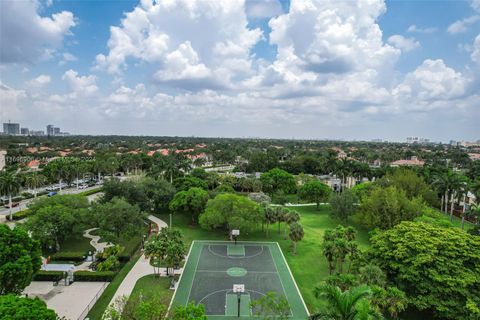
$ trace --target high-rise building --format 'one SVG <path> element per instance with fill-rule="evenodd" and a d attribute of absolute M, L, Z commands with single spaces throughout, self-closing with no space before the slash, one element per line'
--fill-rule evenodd
<path fill-rule="evenodd" d="M 46 130 L 46 134 L 49 136 L 54 136 L 54 126 L 52 125 L 47 125 Z"/>
<path fill-rule="evenodd" d="M 12 123 L 8 122 L 10 123 L 3 123 L 3 132 L 8 135 L 16 135 L 20 134 L 20 124 L 18 123 Z"/>
<path fill-rule="evenodd" d="M 412 136 L 413 137 L 407 137 L 406 142 L 409 144 L 423 144 L 428 143 L 431 141 L 428 139 L 420 137 L 416 137 Z"/>
<path fill-rule="evenodd" d="M 21 135 L 29 135 L 30 132 L 28 128 L 21 128 L 20 131 Z"/>
<path fill-rule="evenodd" d="M 56 136 L 60 135 L 61 131 L 60 132 L 60 128 L 56 127 L 54 127 L 54 135 Z"/>
<path fill-rule="evenodd" d="M 30 130 L 30 135 L 33 136 L 44 136 L 45 134 L 46 133 L 42 130 L 35 130 L 37 131 L 32 130 L 31 132 Z"/>

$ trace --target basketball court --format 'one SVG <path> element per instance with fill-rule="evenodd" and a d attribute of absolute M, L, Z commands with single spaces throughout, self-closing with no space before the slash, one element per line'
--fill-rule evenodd
<path fill-rule="evenodd" d="M 173 307 L 177 305 L 185 305 L 192 301 L 205 305 L 207 315 L 209 319 L 238 319 L 238 313 L 243 319 L 254 318 L 255 310 L 251 310 L 250 303 L 261 298 L 268 292 L 276 292 L 278 296 L 285 296 L 290 306 L 290 312 L 289 319 L 307 319 L 308 311 L 303 301 L 278 244 L 269 242 L 240 242 L 236 244 L 232 242 L 194 241 L 190 249 L 189 256 L 173 299 Z M 234 285 L 243 287 L 242 292 L 233 292 Z"/>

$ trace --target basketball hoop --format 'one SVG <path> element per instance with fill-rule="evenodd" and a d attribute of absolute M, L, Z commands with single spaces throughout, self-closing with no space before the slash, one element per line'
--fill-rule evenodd
<path fill-rule="evenodd" d="M 239 319 L 240 317 L 241 297 L 241 296 L 245 291 L 245 285 L 243 284 L 234 284 L 233 287 L 233 292 L 237 294 L 237 313 Z"/>
<path fill-rule="evenodd" d="M 231 231 L 231 235 L 233 236 L 235 242 L 235 246 L 237 242 L 237 238 L 240 234 L 240 230 L 238 229 L 234 229 Z"/>

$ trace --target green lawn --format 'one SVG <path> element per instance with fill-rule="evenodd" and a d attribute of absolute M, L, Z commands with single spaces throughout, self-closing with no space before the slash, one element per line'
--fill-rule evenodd
<path fill-rule="evenodd" d="M 169 277 L 156 277 L 153 275 L 148 275 L 139 279 L 136 283 L 131 295 L 134 296 L 141 293 L 142 295 L 147 296 L 151 295 L 159 298 L 159 303 L 163 304 L 168 306 L 173 295 L 173 290 L 169 289 L 171 278 Z"/>
<path fill-rule="evenodd" d="M 329 208 L 323 205 L 318 212 L 314 206 L 296 207 L 301 215 L 301 222 L 305 231 L 305 237 L 297 246 L 297 255 L 292 255 L 291 244 L 291 240 L 284 240 L 284 224 L 281 225 L 280 233 L 278 233 L 278 224 L 270 225 L 270 230 L 269 237 L 263 232 L 260 227 L 254 232 L 248 235 L 241 235 L 239 240 L 278 241 L 281 247 L 299 288 L 308 307 L 311 313 L 323 303 L 314 297 L 312 291 L 315 285 L 326 278 L 329 274 L 326 260 L 321 252 L 320 246 L 325 230 L 334 228 L 340 223 L 329 217 L 328 212 Z M 206 231 L 197 226 L 195 227 L 189 225 L 190 221 L 188 216 L 184 215 L 173 215 L 173 227 L 181 229 L 186 242 L 190 246 L 191 240 L 224 240 L 228 238 L 226 233 L 223 234 L 217 231 Z M 358 232 L 357 238 L 360 248 L 367 248 L 369 245 L 368 234 L 366 230 L 354 224 Z M 160 218 L 168 222 L 168 215 L 159 215 Z"/>

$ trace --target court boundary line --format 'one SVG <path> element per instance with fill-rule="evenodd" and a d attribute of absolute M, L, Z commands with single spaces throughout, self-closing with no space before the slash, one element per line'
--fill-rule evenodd
<path fill-rule="evenodd" d="M 177 287 L 175 290 L 171 300 L 169 306 L 167 310 L 167 315 L 168 315 L 170 311 L 174 301 L 180 284 L 183 276 L 184 274 L 185 268 L 191 253 L 195 240 L 191 243 L 189 250 L 189 251 L 185 259 L 185 262 L 184 267 L 181 274 L 179 278 Z M 187 299 L 188 301 L 188 298 Z"/>
<path fill-rule="evenodd" d="M 307 306 L 299 289 L 295 279 L 292 274 L 289 266 L 282 251 L 280 246 L 278 242 L 277 241 L 277 246 L 280 251 L 281 254 L 284 262 L 287 267 L 288 270 L 291 278 L 293 280 L 297 293 L 300 297 L 308 316 L 310 316 L 311 315 L 309 310 Z"/>
<path fill-rule="evenodd" d="M 277 263 L 271 251 L 271 249 L 269 246 L 269 252 L 272 260 L 275 267 L 276 273 L 277 274 L 282 287 L 285 298 L 289 304 L 290 314 L 289 316 L 293 317 L 294 316 L 292 308 L 290 307 L 290 303 L 288 300 L 288 295 L 283 283 L 283 280 L 277 267 Z"/>
<path fill-rule="evenodd" d="M 187 299 L 187 306 L 189 302 L 190 301 L 188 301 L 190 297 L 192 288 L 195 281 L 197 270 L 200 258 L 202 254 L 203 246 L 202 244 L 202 247 L 199 249 L 200 251 L 198 255 L 197 261 L 194 269 L 194 273 L 190 287 L 188 292 Z M 180 284 L 180 279 L 179 282 Z"/>
<path fill-rule="evenodd" d="M 227 273 L 228 271 L 229 270 L 224 271 L 216 270 L 198 270 L 195 272 L 201 272 L 206 273 L 204 272 L 217 273 Z M 271 271 L 252 271 L 246 270 L 248 275 L 248 273 L 257 273 L 274 274 L 278 274 L 277 272 Z"/>

